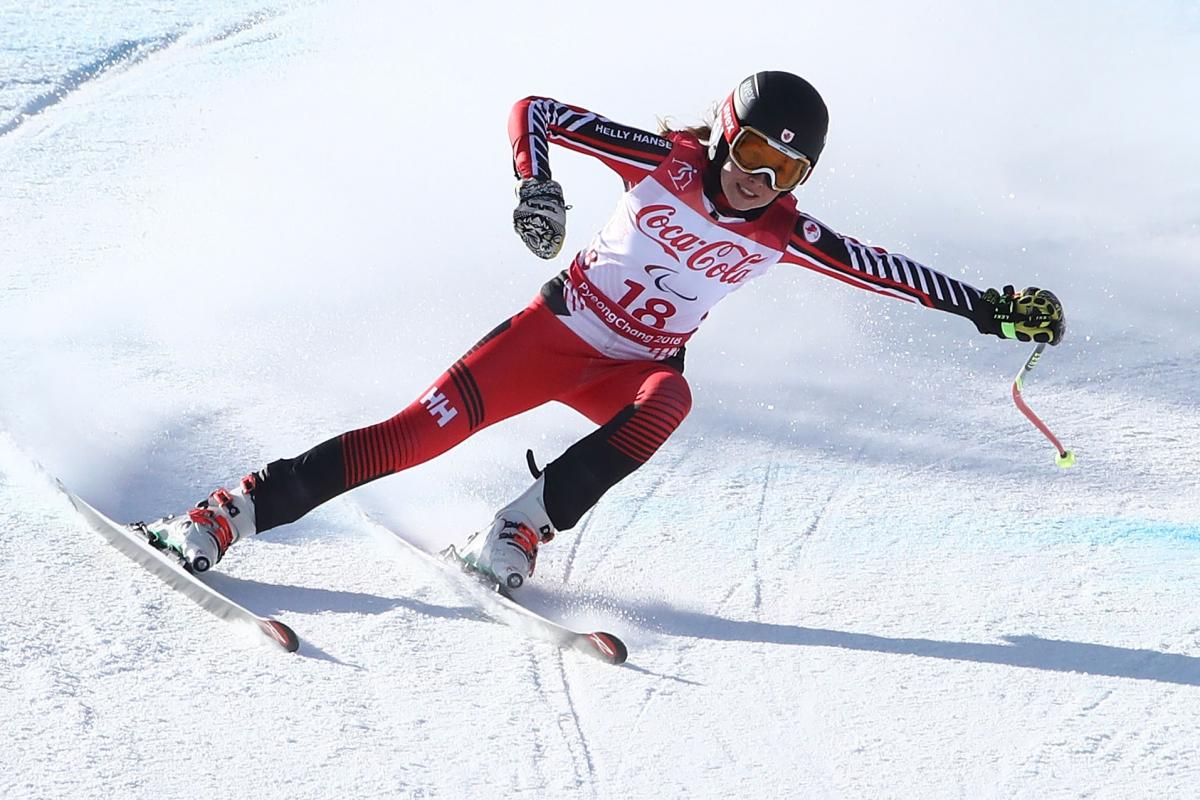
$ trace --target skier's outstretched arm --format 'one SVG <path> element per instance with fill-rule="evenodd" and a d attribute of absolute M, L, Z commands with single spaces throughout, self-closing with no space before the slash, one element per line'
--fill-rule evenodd
<path fill-rule="evenodd" d="M 595 157 L 618 173 L 628 186 L 636 183 L 662 163 L 670 152 L 671 144 L 669 140 L 654 133 L 620 124 L 580 107 L 569 105 L 547 97 L 529 96 L 515 103 L 509 116 L 508 131 L 512 146 L 514 173 L 518 180 L 533 179 L 552 180 L 548 144 L 552 143 Z"/>
<path fill-rule="evenodd" d="M 654 170 L 669 154 L 672 143 L 657 134 L 619 124 L 579 107 L 567 105 L 551 98 L 531 96 L 517 102 L 510 113 L 508 131 L 512 146 L 514 171 L 519 183 L 517 189 L 519 203 L 514 213 L 514 228 L 532 252 L 544 259 L 554 258 L 560 251 L 565 234 L 566 208 L 561 186 L 552 177 L 548 148 L 551 142 L 595 157 L 618 173 L 627 189 Z"/>
<path fill-rule="evenodd" d="M 982 291 L 963 281 L 946 275 L 903 255 L 888 252 L 882 248 L 865 245 L 852 238 L 838 233 L 808 215 L 801 214 L 782 259 L 864 289 L 965 317 L 974 323 L 979 332 L 1005 338 L 1058 344 L 1066 330 L 1061 304 L 1051 293 L 1032 287 L 1019 294 L 1011 289 Z"/>

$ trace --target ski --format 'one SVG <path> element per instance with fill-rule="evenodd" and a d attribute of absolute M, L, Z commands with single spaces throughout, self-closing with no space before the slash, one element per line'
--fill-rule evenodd
<path fill-rule="evenodd" d="M 508 625 L 533 637 L 550 642 L 565 650 L 574 651 L 610 664 L 618 665 L 627 661 L 628 651 L 624 643 L 613 634 L 601 631 L 581 632 L 570 629 L 541 615 L 522 605 L 493 580 L 462 561 L 453 547 L 436 555 L 419 547 L 391 529 L 374 520 L 369 520 L 377 529 L 398 541 L 407 549 L 463 587 L 478 603 L 483 611 L 494 620 Z"/>
<path fill-rule="evenodd" d="M 165 583 L 216 616 L 228 622 L 249 625 L 275 645 L 289 652 L 296 652 L 300 642 L 293 630 L 285 624 L 272 618 L 258 616 L 188 571 L 173 554 L 154 547 L 135 525 L 123 525 L 110 519 L 58 482 L 58 487 L 68 498 L 89 527 L 104 537 L 111 545 L 158 577 Z"/>

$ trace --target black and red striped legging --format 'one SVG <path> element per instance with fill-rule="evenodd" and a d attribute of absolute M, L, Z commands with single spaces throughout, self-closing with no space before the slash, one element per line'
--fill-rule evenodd
<path fill-rule="evenodd" d="M 690 389 L 682 373 L 682 361 L 625 361 L 605 357 L 564 326 L 540 297 L 528 307 L 496 328 L 439 377 L 432 387 L 396 416 L 374 425 L 337 436 L 295 458 L 276 461 L 254 475 L 256 523 L 259 532 L 298 519 L 314 507 L 350 489 L 429 460 L 455 446 L 480 429 L 553 400 L 561 401 L 601 426 L 546 466 L 544 497 L 549 518 L 557 530 L 571 529 L 603 493 L 648 460 L 682 421 L 691 407 Z"/>

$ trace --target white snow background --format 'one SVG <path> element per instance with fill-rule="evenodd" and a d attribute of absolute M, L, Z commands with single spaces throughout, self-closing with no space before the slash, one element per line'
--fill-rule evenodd
<path fill-rule="evenodd" d="M 1193 3 L 1146 3 L 609 4 L 309 2 L 201 14 L 90 72 L 90 56 L 67 53 L 51 95 L 7 83 L 0 136 L 0 797 L 15 798 L 581 797 L 586 798 L 1184 798 L 1200 796 L 1200 481 L 1197 476 L 1200 291 L 1200 17 Z M 249 607 L 290 623 L 304 643 L 296 656 L 262 646 L 150 577 L 82 525 L 47 473 L 121 520 L 175 512 L 252 469 L 398 411 L 490 327 L 523 306 L 609 216 L 621 182 L 597 161 L 555 148 L 552 164 L 572 206 L 564 255 L 542 264 L 515 237 L 507 110 L 522 95 L 545 94 L 648 129 L 661 114 L 688 125 L 746 74 L 773 67 L 807 75 L 823 92 L 833 115 L 827 150 L 799 205 L 836 228 L 984 286 L 1045 285 L 1065 300 L 1071 331 L 1028 378 L 1025 396 L 1080 459 L 1068 472 L 1007 395 L 1030 346 L 980 337 L 966 320 L 864 293 L 799 268 L 782 267 L 721 305 L 687 350 L 695 411 L 658 455 L 543 551 L 528 602 L 582 628 L 607 628 L 627 640 L 632 658 L 619 669 L 562 652 L 486 620 L 423 564 L 380 541 L 360 517 L 367 510 L 431 548 L 461 539 L 525 486 L 524 447 L 548 461 L 591 428 L 576 413 L 554 405 L 483 432 L 434 463 L 370 485 L 232 550 L 209 580 Z M 40 13 L 86 22 L 98 4 L 5 4 L 0 40 L 26 40 Z"/>

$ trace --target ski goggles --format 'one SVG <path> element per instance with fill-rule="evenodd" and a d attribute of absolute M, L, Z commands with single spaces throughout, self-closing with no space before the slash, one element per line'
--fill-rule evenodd
<path fill-rule="evenodd" d="M 762 173 L 769 176 L 772 190 L 779 192 L 789 192 L 804 182 L 811 173 L 812 164 L 809 158 L 798 152 L 776 142 L 766 135 L 751 127 L 740 127 L 730 145 L 729 154 L 735 165 L 744 172 L 752 174 Z"/>

